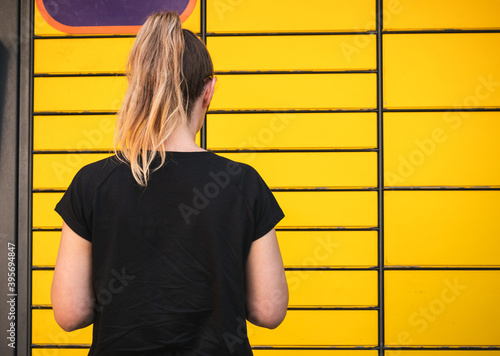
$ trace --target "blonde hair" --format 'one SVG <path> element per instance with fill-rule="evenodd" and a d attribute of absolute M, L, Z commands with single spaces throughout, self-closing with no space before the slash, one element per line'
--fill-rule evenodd
<path fill-rule="evenodd" d="M 206 77 L 213 75 L 213 65 L 205 45 L 192 32 L 182 28 L 179 16 L 173 12 L 160 11 L 150 15 L 138 32 L 127 62 L 126 73 L 129 85 L 122 105 L 118 112 L 113 141 L 113 149 L 118 159 L 129 164 L 134 178 L 140 186 L 147 186 L 150 173 L 150 166 L 156 155 L 160 154 L 161 162 L 151 173 L 160 168 L 165 163 L 165 151 L 159 149 L 176 129 L 188 123 L 193 104 L 203 91 Z"/>

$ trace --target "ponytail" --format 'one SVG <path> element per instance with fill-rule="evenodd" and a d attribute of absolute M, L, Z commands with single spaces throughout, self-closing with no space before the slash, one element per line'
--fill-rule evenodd
<path fill-rule="evenodd" d="M 200 96 L 203 90 L 203 78 L 213 74 L 213 66 L 206 47 L 191 31 L 183 30 L 179 16 L 172 12 L 157 12 L 150 15 L 139 31 L 127 61 L 126 74 L 129 85 L 122 105 L 117 114 L 117 119 L 113 141 L 114 152 L 121 161 L 129 163 L 134 178 L 140 186 L 147 186 L 151 164 L 158 152 L 161 157 L 161 163 L 150 172 L 154 172 L 165 163 L 165 151 L 159 150 L 175 130 L 188 122 L 194 101 Z"/>

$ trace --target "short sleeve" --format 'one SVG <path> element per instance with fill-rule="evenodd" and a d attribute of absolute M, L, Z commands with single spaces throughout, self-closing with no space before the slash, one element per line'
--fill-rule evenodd
<path fill-rule="evenodd" d="M 86 178 L 84 169 L 81 169 L 75 176 L 63 196 L 57 204 L 54 210 L 59 214 L 67 225 L 77 234 L 86 240 L 92 241 L 91 230 L 92 232 L 92 198 L 93 194 L 89 188 L 88 181 Z"/>
<path fill-rule="evenodd" d="M 283 219 L 285 215 L 267 184 L 255 169 L 251 168 L 253 182 L 249 186 L 251 189 L 250 196 L 251 206 L 254 218 L 254 232 L 253 241 L 267 234 L 279 221 Z"/>

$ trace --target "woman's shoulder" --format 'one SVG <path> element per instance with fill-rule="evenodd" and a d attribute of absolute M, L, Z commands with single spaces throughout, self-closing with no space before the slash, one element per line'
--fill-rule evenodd
<path fill-rule="evenodd" d="M 254 167 L 247 163 L 239 161 L 239 160 L 226 157 L 213 152 L 211 159 L 212 163 L 213 162 L 212 166 L 216 169 L 220 171 L 224 171 L 231 175 L 231 176 L 238 177 L 241 179 L 246 179 L 250 178 L 255 175 L 258 175 L 258 173 Z"/>
<path fill-rule="evenodd" d="M 87 164 L 83 166 L 78 170 L 73 179 L 73 183 L 76 184 L 76 183 L 83 184 L 89 187 L 93 186 L 97 186 L 119 167 L 125 163 L 119 160 L 115 154 L 110 156 L 106 157 Z"/>

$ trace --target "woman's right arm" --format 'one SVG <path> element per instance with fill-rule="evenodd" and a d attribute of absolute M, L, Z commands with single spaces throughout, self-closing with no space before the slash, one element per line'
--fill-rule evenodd
<path fill-rule="evenodd" d="M 282 259 L 274 227 L 265 235 L 254 241 L 251 246 L 246 266 L 246 295 L 247 317 L 248 321 L 255 325 L 272 329 L 276 328 L 284 320 L 286 313 L 289 299 L 288 288 Z"/>

